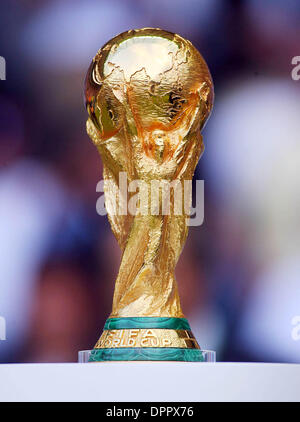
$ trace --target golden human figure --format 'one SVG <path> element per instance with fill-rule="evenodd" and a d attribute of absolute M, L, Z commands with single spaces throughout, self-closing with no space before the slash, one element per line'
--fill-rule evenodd
<path fill-rule="evenodd" d="M 112 312 L 106 324 L 104 333 L 95 347 L 102 352 L 100 360 L 116 360 L 111 349 L 130 348 L 136 351 L 148 346 L 173 347 L 179 343 L 183 349 L 187 343 L 192 348 L 199 348 L 191 333 L 181 308 L 175 276 L 175 267 L 185 242 L 188 230 L 186 213 L 179 214 L 174 212 L 174 200 L 170 206 L 170 211 L 166 216 L 160 208 L 156 214 L 138 212 L 134 215 L 127 213 L 111 212 L 114 203 L 129 202 L 132 194 L 124 199 L 119 189 L 119 175 L 126 172 L 128 183 L 139 179 L 150 191 L 153 180 L 169 182 L 191 180 L 196 166 L 203 149 L 201 131 L 211 111 L 213 100 L 213 83 L 207 66 L 201 55 L 191 43 L 178 35 L 158 29 L 147 28 L 125 32 L 115 37 L 99 50 L 88 70 L 85 83 L 86 104 L 88 112 L 87 131 L 102 157 L 105 197 L 111 227 L 122 251 L 121 264 L 115 285 Z M 152 332 L 147 336 L 143 330 L 148 329 Z M 149 211 L 153 199 L 149 198 Z M 142 341 L 143 334 L 149 341 Z M 110 355 L 103 355 L 105 349 Z M 127 330 L 137 330 L 132 334 Z M 136 360 L 132 354 L 130 360 Z M 177 333 L 172 333 L 174 326 Z M 177 339 L 185 339 L 185 343 Z"/>

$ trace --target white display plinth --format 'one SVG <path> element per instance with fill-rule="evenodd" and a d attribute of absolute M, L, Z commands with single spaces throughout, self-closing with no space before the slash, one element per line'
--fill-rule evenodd
<path fill-rule="evenodd" d="M 175 402 L 186 401 L 190 402 L 207 401 L 300 401 L 300 364 L 207 363 L 165 362 L 108 362 L 106 363 L 71 364 L 0 364 L 0 401 L 100 401 L 119 402 L 126 401 L 159 402 L 164 401 Z"/>

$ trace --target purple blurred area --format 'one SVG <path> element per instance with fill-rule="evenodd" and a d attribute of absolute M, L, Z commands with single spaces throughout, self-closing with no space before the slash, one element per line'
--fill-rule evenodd
<path fill-rule="evenodd" d="M 96 214 L 96 184 L 103 177 L 101 160 L 85 131 L 86 112 L 83 101 L 83 80 L 90 61 L 100 47 L 116 34 L 131 28 L 158 27 L 175 32 L 191 40 L 207 60 L 215 85 L 215 107 L 203 134 L 206 150 L 197 167 L 196 178 L 205 180 L 205 220 L 202 226 L 192 228 L 177 268 L 177 275 L 183 309 L 202 348 L 216 350 L 218 360 L 235 361 L 300 362 L 300 339 L 292 335 L 300 308 L 300 84 L 291 78 L 292 58 L 300 55 L 300 4 L 298 0 L 226 0 L 2 0 L 0 19 L 0 55 L 6 59 L 6 80 L 0 80 L 0 314 L 6 321 L 6 341 L 0 341 L 0 362 L 76 362 L 78 350 L 92 349 L 110 312 L 114 282 L 119 266 L 120 252 L 106 218 Z"/>

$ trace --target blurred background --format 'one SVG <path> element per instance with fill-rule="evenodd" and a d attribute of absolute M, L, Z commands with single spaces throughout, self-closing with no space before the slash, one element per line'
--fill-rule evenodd
<path fill-rule="evenodd" d="M 184 311 L 202 348 L 216 350 L 218 361 L 300 362 L 300 341 L 292 337 L 293 323 L 300 310 L 300 83 L 291 78 L 292 58 L 300 55 L 300 2 L 296 0 L 100 0 L 2 0 L 0 18 L 0 55 L 6 59 L 6 80 L 0 81 L 0 314 L 6 321 L 6 341 L 0 341 L 0 362 L 68 362 L 77 360 L 77 351 L 93 347 L 110 312 L 115 278 L 119 267 L 120 252 L 106 218 L 96 214 L 96 184 L 102 177 L 102 164 L 98 154 L 85 132 L 86 113 L 83 101 L 83 80 L 90 61 L 100 47 L 116 34 L 132 28 L 159 27 L 179 34 L 191 40 L 207 61 L 215 83 L 215 107 L 203 134 L 206 148 L 194 177 L 205 180 L 205 221 L 201 227 L 191 227 L 188 240 L 177 267 L 177 277 Z"/>

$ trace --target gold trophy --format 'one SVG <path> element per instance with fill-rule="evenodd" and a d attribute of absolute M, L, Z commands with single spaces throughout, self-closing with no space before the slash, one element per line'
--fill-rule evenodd
<path fill-rule="evenodd" d="M 85 82 L 85 95 L 88 114 L 87 131 L 102 157 L 105 198 L 105 202 L 112 230 L 122 251 L 122 257 L 119 272 L 116 280 L 111 314 L 107 320 L 102 334 L 89 356 L 89 362 L 110 361 L 204 361 L 204 355 L 191 331 L 189 324 L 182 311 L 175 276 L 175 267 L 186 239 L 188 231 L 188 216 L 186 212 L 179 212 L 173 188 L 170 194 L 170 202 L 168 213 L 162 212 L 162 194 L 160 193 L 157 207 L 151 195 L 151 188 L 154 182 L 175 183 L 181 184 L 192 180 L 196 165 L 204 148 L 200 132 L 211 112 L 213 101 L 213 85 L 211 76 L 205 61 L 195 47 L 188 41 L 180 36 L 160 29 L 144 28 L 123 33 L 112 39 L 100 49 L 89 67 Z M 126 174 L 127 184 L 138 181 L 137 194 L 124 195 L 120 187 L 120 174 Z M 134 196 L 136 213 L 123 212 Z"/>

